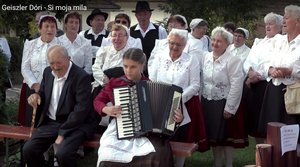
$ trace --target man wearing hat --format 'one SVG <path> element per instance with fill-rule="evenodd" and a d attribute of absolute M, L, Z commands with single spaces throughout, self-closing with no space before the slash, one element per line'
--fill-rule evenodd
<path fill-rule="evenodd" d="M 240 27 L 236 29 L 233 34 L 234 35 L 233 42 L 234 43 L 229 46 L 230 52 L 235 56 L 239 56 L 243 62 L 244 61 L 245 61 L 250 51 L 250 49 L 245 43 L 249 36 L 249 31 L 244 28 Z"/>
<path fill-rule="evenodd" d="M 153 9 L 150 9 L 149 4 L 147 1 L 138 1 L 136 5 L 136 9 L 131 12 L 134 12 L 136 17 L 139 23 L 135 25 L 130 28 L 130 35 L 135 38 L 140 38 L 142 43 L 143 50 L 147 57 L 147 61 L 149 59 L 150 55 L 151 52 L 154 47 L 156 38 L 157 39 L 163 39 L 167 37 L 167 33 L 165 29 L 162 27 L 154 24 L 150 22 L 150 19 Z M 146 69 L 145 75 L 148 76 L 148 73 Z"/>
<path fill-rule="evenodd" d="M 91 28 L 91 29 L 84 31 L 80 32 L 79 35 L 83 36 L 88 39 L 91 40 L 91 43 L 93 47 L 93 53 L 94 57 L 99 47 L 101 46 L 103 37 L 107 37 L 109 33 L 104 27 L 104 24 L 108 16 L 108 13 L 103 12 L 99 9 L 94 9 L 88 17 L 87 16 L 86 22 Z"/>

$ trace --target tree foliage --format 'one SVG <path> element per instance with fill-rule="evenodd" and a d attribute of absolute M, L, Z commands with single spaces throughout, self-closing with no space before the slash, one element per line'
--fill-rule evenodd
<path fill-rule="evenodd" d="M 217 26 L 222 26 L 225 22 L 230 21 L 236 23 L 236 25 L 244 27 L 250 30 L 254 28 L 253 22 L 255 22 L 259 19 L 258 10 L 263 6 L 261 1 L 257 0 L 184 0 L 186 1 L 178 0 L 169 0 L 165 5 L 159 6 L 162 10 L 171 14 L 180 14 L 186 17 L 189 23 L 193 18 L 202 18 L 208 21 L 210 25 L 210 29 L 211 29 Z"/>

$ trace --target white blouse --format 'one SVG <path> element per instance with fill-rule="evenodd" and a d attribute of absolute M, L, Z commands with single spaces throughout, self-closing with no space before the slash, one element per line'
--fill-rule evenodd
<path fill-rule="evenodd" d="M 49 65 L 47 58 L 47 52 L 50 47 L 61 43 L 59 41 L 55 36 L 54 38 L 50 43 L 46 43 L 41 40 L 41 37 L 29 41 L 27 39 L 24 44 L 23 54 L 21 68 L 21 72 L 23 77 L 26 84 L 31 88 L 34 83 L 41 83 L 44 69 Z"/>
<path fill-rule="evenodd" d="M 78 66 L 82 68 L 89 74 L 93 73 L 92 72 L 92 56 L 93 58 L 92 51 L 92 47 L 90 41 L 83 37 L 78 35 L 77 36 L 74 42 L 72 43 L 65 34 L 61 36 L 60 35 L 59 39 L 62 43 L 62 44 L 68 51 L 69 56 L 70 56 L 72 61 Z"/>
<path fill-rule="evenodd" d="M 142 44 L 140 38 L 134 38 L 130 36 L 129 35 L 127 43 L 130 48 L 136 48 L 143 49 L 142 46 Z M 112 45 L 112 41 L 110 36 L 106 38 L 103 38 L 101 46 L 108 46 Z"/>
<path fill-rule="evenodd" d="M 229 49 L 233 56 L 237 56 L 240 57 L 243 62 L 245 61 L 250 51 L 250 48 L 244 44 L 242 46 L 238 47 L 238 48 L 233 45 L 235 44 L 231 44 L 229 47 Z"/>
<path fill-rule="evenodd" d="M 272 54 L 270 54 L 272 51 L 272 44 L 271 39 L 273 38 L 268 38 L 266 37 L 262 39 L 255 38 L 254 42 L 248 56 L 245 61 L 243 65 L 244 72 L 247 74 L 249 70 L 250 67 L 255 71 L 262 75 L 263 77 L 264 73 L 264 70 L 263 65 L 268 59 L 272 57 Z"/>
<path fill-rule="evenodd" d="M 217 60 L 213 61 L 213 53 L 211 52 L 205 55 L 201 62 L 202 72 L 202 77 L 203 85 L 202 96 L 209 100 L 217 100 L 226 99 L 226 104 L 224 110 L 232 114 L 235 114 L 239 106 L 242 95 L 243 87 L 243 83 L 244 77 L 242 67 L 242 62 L 240 58 L 232 55 L 227 48 L 224 54 L 220 56 Z"/>
<path fill-rule="evenodd" d="M 194 39 L 190 38 L 188 38 L 187 43 L 183 51 L 184 52 L 191 56 L 195 56 L 199 63 L 201 58 L 201 57 L 207 52 L 202 50 L 203 46 L 201 45 L 203 45 L 201 41 L 195 38 Z M 148 70 L 149 76 L 152 71 L 154 71 L 151 69 L 156 67 L 152 67 L 153 62 L 156 56 L 157 55 L 161 53 L 159 52 L 168 52 L 169 48 L 168 41 L 168 39 L 158 39 L 155 41 L 155 45 L 152 51 L 148 61 Z"/>
<path fill-rule="evenodd" d="M 176 61 L 172 61 L 169 55 L 169 48 L 163 52 L 161 52 L 154 58 L 152 66 L 151 73 L 149 73 L 149 79 L 153 81 L 166 82 L 164 83 L 174 84 L 181 87 L 183 90 L 183 96 L 182 94 L 183 103 L 187 102 L 189 99 L 198 94 L 200 87 L 200 68 L 198 60 L 195 57 L 191 56 L 184 52 L 182 54 Z"/>
<path fill-rule="evenodd" d="M 93 75 L 95 80 L 93 83 L 93 87 L 96 87 L 100 85 L 104 86 L 103 78 L 104 80 L 104 71 L 111 68 L 118 67 L 123 67 L 122 59 L 123 55 L 128 49 L 129 48 L 127 44 L 123 49 L 122 49 L 119 51 L 116 50 L 113 45 L 109 45 L 111 46 L 106 46 L 102 47 L 97 51 L 95 63 L 93 64 L 92 69 Z"/>
<path fill-rule="evenodd" d="M 293 40 L 289 42 L 288 41 L 288 36 L 286 35 L 282 35 L 278 34 L 272 38 L 272 46 L 273 51 L 269 57 L 271 58 L 265 63 L 264 62 L 264 67 L 265 75 L 267 75 L 270 67 L 287 67 L 292 68 L 292 72 L 291 76 L 282 78 L 273 78 L 269 76 L 268 75 L 267 81 L 273 80 L 271 81 L 275 85 L 279 85 L 282 83 L 286 85 L 294 84 L 294 83 L 300 79 L 300 35 L 299 35 Z"/>

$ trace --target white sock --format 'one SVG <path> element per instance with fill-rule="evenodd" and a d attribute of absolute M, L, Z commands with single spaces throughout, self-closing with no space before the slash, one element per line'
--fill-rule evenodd
<path fill-rule="evenodd" d="M 214 167 L 222 167 L 222 159 L 223 151 L 223 147 L 219 146 L 215 146 L 217 147 L 212 147 L 212 149 L 214 160 Z"/>
<path fill-rule="evenodd" d="M 230 146 L 226 146 L 224 150 L 225 155 L 226 167 L 233 167 L 233 156 L 234 148 Z"/>

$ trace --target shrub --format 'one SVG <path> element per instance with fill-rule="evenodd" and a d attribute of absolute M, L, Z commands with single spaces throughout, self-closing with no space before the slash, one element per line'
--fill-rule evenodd
<path fill-rule="evenodd" d="M 22 83 L 21 68 L 22 57 L 23 51 L 24 42 L 19 38 L 15 37 L 7 37 L 8 42 L 10 47 L 11 53 L 12 54 L 9 69 L 9 71 L 11 75 L 13 81 L 20 83 Z"/>

